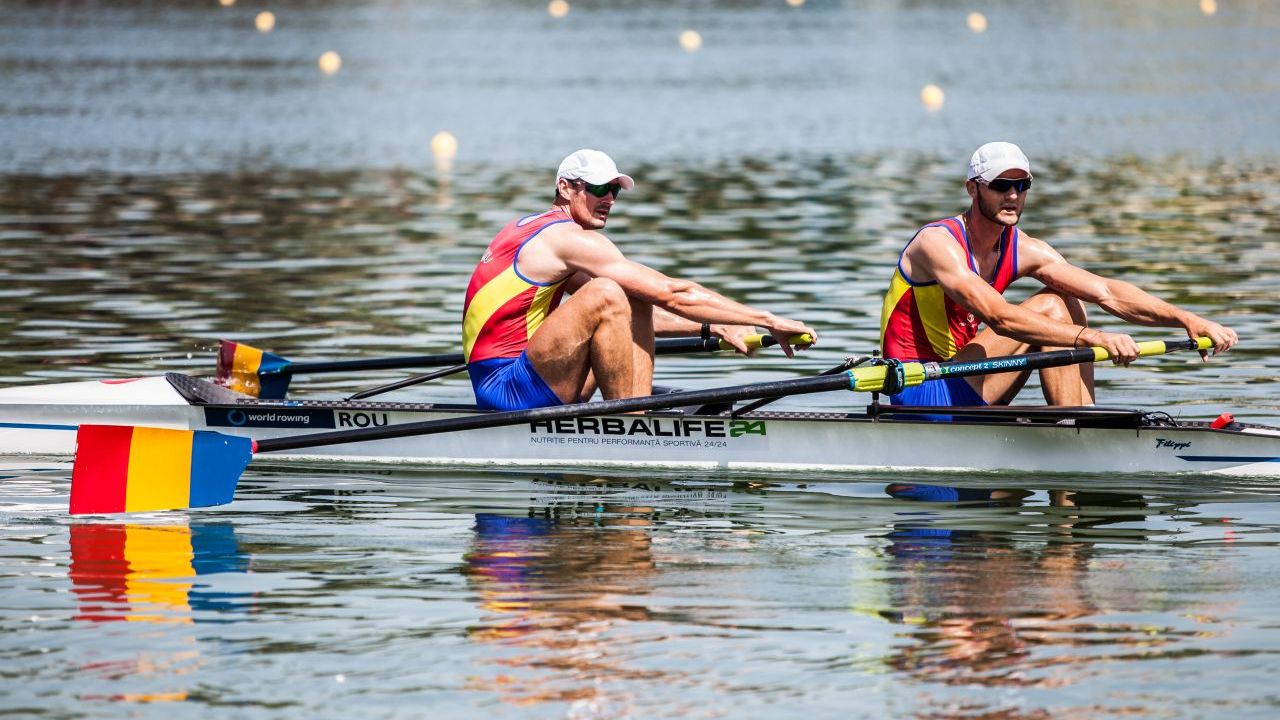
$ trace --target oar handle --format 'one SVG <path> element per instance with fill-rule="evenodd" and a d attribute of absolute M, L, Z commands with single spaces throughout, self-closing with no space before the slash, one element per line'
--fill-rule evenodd
<path fill-rule="evenodd" d="M 686 338 L 666 338 L 657 340 L 655 344 L 656 353 L 661 355 L 700 352 L 730 351 L 735 348 L 727 341 L 716 337 L 706 338 L 690 337 Z M 743 337 L 743 342 L 750 351 L 778 345 L 777 339 L 769 334 L 754 334 Z M 794 346 L 807 346 L 813 343 L 812 335 L 805 333 L 790 336 L 788 342 Z"/>
<path fill-rule="evenodd" d="M 1101 362 L 1111 359 L 1111 355 L 1102 346 L 1015 355 L 967 362 L 931 363 L 908 362 L 899 364 L 902 374 L 897 384 L 907 388 L 927 381 L 947 377 L 965 377 L 1013 371 L 1032 370 L 1091 362 Z M 1139 355 L 1144 357 L 1182 350 L 1204 350 L 1214 347 L 1210 339 L 1202 337 L 1194 340 L 1162 341 L 1146 341 L 1138 343 Z M 894 365 L 879 365 L 852 370 L 855 391 L 878 392 L 885 388 L 888 373 L 898 371 Z"/>
<path fill-rule="evenodd" d="M 754 334 L 745 337 L 743 341 L 749 350 L 757 350 L 765 347 L 769 347 L 779 344 L 774 336 L 766 334 Z M 813 344 L 813 337 L 807 333 L 792 335 L 787 339 L 790 345 L 797 346 L 807 346 Z M 733 346 L 721 338 L 718 344 L 718 350 L 732 350 Z"/>

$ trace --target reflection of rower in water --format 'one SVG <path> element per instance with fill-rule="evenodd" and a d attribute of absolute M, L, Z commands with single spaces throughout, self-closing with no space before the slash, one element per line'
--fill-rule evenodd
<path fill-rule="evenodd" d="M 630 621 L 645 621 L 650 611 L 637 600 L 649 593 L 649 581 L 655 571 L 647 525 L 652 524 L 639 513 L 615 518 L 548 513 L 524 518 L 477 513 L 474 538 L 465 558 L 465 575 L 479 596 L 485 615 L 469 632 L 470 637 L 483 643 L 499 643 L 529 651 L 515 659 L 508 655 L 495 656 L 502 682 L 477 679 L 472 685 L 501 693 L 502 700 L 519 705 L 572 701 L 606 706 L 617 701 L 609 696 L 610 683 L 641 675 L 652 681 L 653 670 L 624 667 L 628 639 L 617 630 Z M 512 682 L 511 664 L 524 669 L 523 682 Z"/>
<path fill-rule="evenodd" d="M 888 535 L 886 580 L 891 594 L 878 614 L 889 620 L 913 626 L 910 636 L 915 642 L 901 646 L 887 662 L 894 668 L 919 678 L 950 683 L 975 683 L 994 686 L 1053 684 L 1043 669 L 1080 661 L 1080 656 L 1058 648 L 1095 645 L 1101 635 L 1118 647 L 1153 642 L 1148 628 L 1107 623 L 1105 627 L 1082 620 L 1098 613 L 1097 607 L 1124 607 L 1134 600 L 1126 583 L 1089 582 L 1090 574 L 1111 572 L 1091 564 L 1094 554 L 1089 529 L 1109 523 L 1140 522 L 1148 515 L 1142 498 L 1138 495 L 1050 491 L 1050 504 L 1040 522 L 1027 523 L 1029 491 L 994 491 L 903 484 L 896 495 L 921 501 L 976 502 L 1017 507 L 1017 515 L 993 515 L 978 529 L 941 528 L 928 523 L 946 516 L 903 522 Z M 1045 543 L 1027 543 L 1033 529 L 1046 534 Z M 1007 522 L 1015 516 L 1020 524 L 1011 528 Z M 1114 508 L 1131 510 L 1118 515 Z"/>

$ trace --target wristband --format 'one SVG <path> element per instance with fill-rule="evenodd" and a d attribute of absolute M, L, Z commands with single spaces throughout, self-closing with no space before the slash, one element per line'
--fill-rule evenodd
<path fill-rule="evenodd" d="M 1079 341 L 1083 333 L 1087 328 L 1087 326 L 1082 326 L 1073 342 L 1073 348 L 1079 347 Z"/>

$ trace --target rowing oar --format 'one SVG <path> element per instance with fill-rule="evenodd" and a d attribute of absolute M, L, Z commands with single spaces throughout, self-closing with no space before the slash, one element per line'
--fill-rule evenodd
<path fill-rule="evenodd" d="M 1096 347 L 1000 357 L 977 361 L 940 364 L 911 362 L 853 368 L 838 374 L 515 411 L 486 413 L 395 425 L 256 440 L 214 432 L 84 424 L 79 427 L 72 479 L 71 514 L 132 512 L 211 506 L 231 502 L 238 479 L 254 454 L 332 445 L 498 427 L 553 420 L 626 413 L 750 399 L 791 396 L 836 390 L 889 392 L 945 377 L 962 377 L 1103 361 L 1111 357 L 1104 348 Z M 1206 337 L 1195 340 L 1139 342 L 1140 356 L 1151 356 L 1179 350 L 1210 349 L 1213 343 Z"/>
<path fill-rule="evenodd" d="M 235 391 L 263 399 L 284 399 L 293 375 L 391 369 L 455 366 L 465 365 L 463 353 L 405 356 L 336 361 L 295 362 L 273 353 L 232 341 L 220 340 L 215 381 Z M 719 338 L 662 338 L 656 342 L 656 352 L 663 355 L 728 350 L 733 347 Z M 405 384 L 372 389 L 374 394 L 460 372 L 464 367 L 442 374 L 432 373 L 400 382 Z M 769 335 L 750 335 L 743 340 L 752 350 L 775 345 L 777 340 Z M 806 334 L 791 337 L 792 344 L 804 346 L 813 342 Z"/>
<path fill-rule="evenodd" d="M 688 337 L 656 340 L 655 352 L 662 355 L 700 352 L 707 352 L 733 349 L 727 341 L 713 338 Z M 466 364 L 459 364 L 444 369 L 411 377 L 360 391 L 348 396 L 347 401 L 365 399 L 388 392 L 459 373 L 467 368 Z M 743 342 L 752 351 L 778 344 L 776 338 L 770 335 L 757 334 L 744 337 Z M 792 336 L 791 341 L 794 345 L 811 345 L 812 339 L 808 334 Z"/>

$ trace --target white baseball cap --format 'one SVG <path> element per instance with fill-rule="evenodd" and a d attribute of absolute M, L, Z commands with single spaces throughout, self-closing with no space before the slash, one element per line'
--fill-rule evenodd
<path fill-rule="evenodd" d="M 617 181 L 624 190 L 632 190 L 635 182 L 630 176 L 620 173 L 613 159 L 605 153 L 594 149 L 580 149 L 567 156 L 560 164 L 556 178 L 579 179 L 594 185 L 602 185 Z"/>
<path fill-rule="evenodd" d="M 972 180 L 980 178 L 985 182 L 990 182 L 1009 170 L 1018 169 L 1025 171 L 1028 177 L 1031 177 L 1029 162 L 1022 150 L 1013 143 L 998 141 L 984 144 L 973 153 L 969 162 L 968 179 Z"/>

